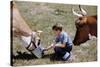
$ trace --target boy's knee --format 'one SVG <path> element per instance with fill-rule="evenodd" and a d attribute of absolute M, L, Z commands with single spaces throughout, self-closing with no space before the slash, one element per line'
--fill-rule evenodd
<path fill-rule="evenodd" d="M 70 53 L 72 50 L 72 46 L 71 46 L 67 48 L 66 51 Z"/>
<path fill-rule="evenodd" d="M 54 50 L 56 52 L 61 52 L 61 48 L 59 47 L 55 47 Z"/>

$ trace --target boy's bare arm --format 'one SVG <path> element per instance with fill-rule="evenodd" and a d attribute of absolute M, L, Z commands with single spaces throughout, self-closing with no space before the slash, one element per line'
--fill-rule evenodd
<path fill-rule="evenodd" d="M 58 47 L 65 48 L 65 44 L 56 44 L 55 47 Z"/>
<path fill-rule="evenodd" d="M 52 48 L 58 47 L 65 48 L 65 44 L 56 44 L 52 43 L 51 45 L 44 49 L 44 51 L 46 51 Z"/>
<path fill-rule="evenodd" d="M 44 51 L 46 51 L 54 47 L 54 44 L 51 44 L 51 45 L 44 49 Z"/>

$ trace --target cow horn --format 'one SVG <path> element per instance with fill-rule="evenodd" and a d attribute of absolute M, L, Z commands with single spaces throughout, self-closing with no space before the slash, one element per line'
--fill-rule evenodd
<path fill-rule="evenodd" d="M 72 10 L 73 14 L 79 17 L 82 17 L 82 15 L 75 12 L 73 8 Z"/>
<path fill-rule="evenodd" d="M 79 8 L 82 13 L 83 16 L 87 15 L 87 13 L 82 7 L 81 9 L 81 5 L 79 5 Z"/>
<path fill-rule="evenodd" d="M 81 7 L 81 11 L 83 15 L 87 15 L 87 12 L 82 8 Z"/>

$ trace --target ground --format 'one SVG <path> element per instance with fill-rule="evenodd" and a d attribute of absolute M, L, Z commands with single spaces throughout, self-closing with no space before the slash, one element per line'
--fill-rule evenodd
<path fill-rule="evenodd" d="M 71 9 L 74 8 L 77 10 L 75 11 L 79 10 L 78 5 L 58 4 L 52 3 L 54 4 L 46 3 L 26 2 L 20 1 L 22 2 L 18 1 L 20 2 L 16 2 L 16 4 L 20 12 L 20 13 L 29 26 L 33 31 L 36 30 L 41 30 L 44 32 L 41 35 L 42 46 L 43 45 L 45 47 L 49 46 L 53 39 L 53 33 L 51 29 L 54 24 L 57 23 L 57 22 L 62 24 L 64 28 L 64 29 L 70 36 L 73 41 L 74 38 L 76 29 L 75 26 L 75 22 L 74 22 L 77 17 L 73 15 Z M 72 54 L 69 60 L 67 61 L 50 61 L 49 57 L 51 56 L 49 55 L 53 53 L 53 50 L 52 49 L 46 52 L 45 51 L 45 56 L 43 58 L 39 59 L 36 58 L 27 51 L 21 44 L 20 40 L 18 38 L 14 37 L 13 36 L 13 40 L 12 43 L 13 41 L 12 47 L 13 45 L 13 55 L 14 59 L 13 60 L 13 64 L 14 66 L 21 65 L 32 65 L 49 64 L 70 63 L 83 62 L 96 61 L 97 59 L 97 41 L 96 39 L 90 40 L 84 43 L 79 46 L 74 46 L 73 44 L 73 48 L 71 54 Z M 96 15 L 97 11 L 97 7 L 95 6 L 88 6 L 82 5 L 82 6 L 88 13 L 88 15 Z"/>

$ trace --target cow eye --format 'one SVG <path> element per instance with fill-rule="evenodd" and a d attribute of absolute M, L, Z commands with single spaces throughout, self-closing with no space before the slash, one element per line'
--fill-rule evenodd
<path fill-rule="evenodd" d="M 40 44 L 40 38 L 38 41 L 38 47 Z"/>

